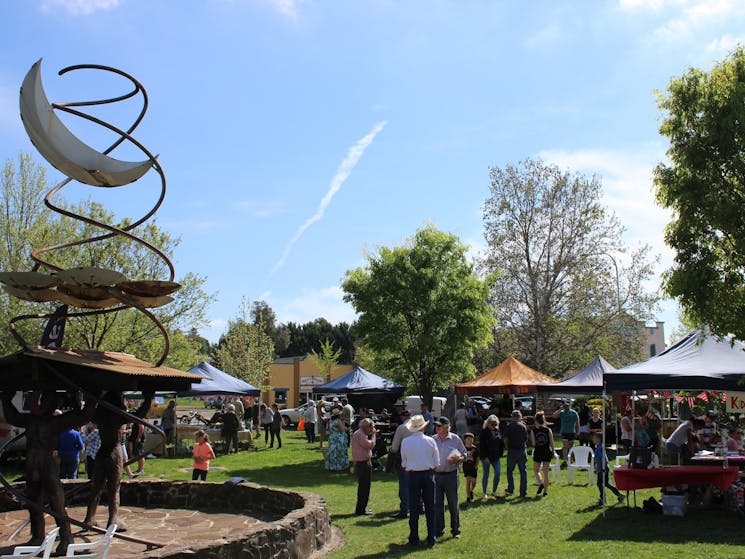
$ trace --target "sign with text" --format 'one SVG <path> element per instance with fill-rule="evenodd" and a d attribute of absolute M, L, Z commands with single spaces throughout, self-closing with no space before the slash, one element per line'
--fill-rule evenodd
<path fill-rule="evenodd" d="M 727 413 L 745 413 L 745 392 L 728 392 L 727 395 L 726 405 L 726 409 Z"/>
<path fill-rule="evenodd" d="M 301 388 L 317 386 L 324 384 L 324 377 L 320 376 L 300 376 L 300 382 Z"/>

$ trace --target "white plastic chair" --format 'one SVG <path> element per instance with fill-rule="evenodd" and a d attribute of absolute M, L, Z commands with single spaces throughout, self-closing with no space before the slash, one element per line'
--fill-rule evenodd
<path fill-rule="evenodd" d="M 43 557 L 44 559 L 48 559 L 50 556 L 59 531 L 59 527 L 56 527 L 47 533 L 42 543 L 37 546 L 16 546 L 11 555 L 0 555 L 0 559 L 15 559 L 35 557 Z"/>
<path fill-rule="evenodd" d="M 568 455 L 567 468 L 567 480 L 569 484 L 573 483 L 574 472 L 577 470 L 586 470 L 589 475 L 589 483 L 594 485 L 595 475 L 593 464 L 593 452 L 591 448 L 587 446 L 576 446 L 571 448 Z"/>
<path fill-rule="evenodd" d="M 106 558 L 110 546 L 115 532 L 117 528 L 117 524 L 112 524 L 107 529 L 106 533 L 99 539 L 95 541 L 68 545 L 66 557 L 85 558 Z M 78 551 L 88 552 L 86 553 L 75 553 Z"/>
<path fill-rule="evenodd" d="M 630 454 L 627 454 L 623 455 L 617 455 L 615 459 L 615 467 L 618 467 L 622 465 L 622 461 L 628 463 L 630 456 Z"/>
<path fill-rule="evenodd" d="M 554 453 L 552 460 L 550 463 L 550 469 L 552 477 L 552 481 L 555 483 L 561 481 L 561 460 L 559 454 Z"/>

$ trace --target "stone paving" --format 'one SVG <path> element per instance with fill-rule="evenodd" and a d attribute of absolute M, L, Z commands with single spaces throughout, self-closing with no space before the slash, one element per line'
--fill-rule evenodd
<path fill-rule="evenodd" d="M 239 514 L 211 513 L 180 509 L 149 509 L 121 506 L 119 515 L 127 525 L 126 534 L 151 541 L 179 547 L 227 539 L 232 535 L 252 532 L 271 519 L 261 519 Z M 28 512 L 24 510 L 0 513 L 0 554 L 9 554 L 14 546 L 26 543 L 30 537 L 29 526 L 25 526 L 12 542 L 7 541 L 13 532 L 28 519 Z M 149 556 L 145 545 L 115 538 L 109 553 L 110 558 L 144 558 Z M 73 525 L 72 529 L 75 542 L 92 541 L 101 536 Z M 71 518 L 82 520 L 85 515 L 85 507 L 69 507 L 68 512 Z M 107 519 L 107 510 L 105 506 L 100 506 L 96 518 L 97 523 L 103 527 Z M 47 531 L 55 525 L 52 518 L 46 516 Z"/>

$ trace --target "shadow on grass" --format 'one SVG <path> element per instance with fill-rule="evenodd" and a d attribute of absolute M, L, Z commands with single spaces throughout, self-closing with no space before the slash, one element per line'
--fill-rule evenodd
<path fill-rule="evenodd" d="M 362 555 L 356 555 L 354 559 L 384 559 L 405 557 L 418 550 L 425 550 L 429 548 L 422 542 L 419 546 L 413 547 L 410 546 L 406 543 L 389 543 L 386 549 L 377 553 Z"/>
<path fill-rule="evenodd" d="M 623 504 L 606 509 L 605 518 L 601 513 L 599 507 L 588 507 L 581 512 L 599 511 L 595 518 L 569 537 L 568 541 L 623 541 L 648 543 L 653 542 L 679 544 L 688 542 L 718 544 L 745 545 L 745 530 L 732 530 L 732 513 L 724 510 L 703 510 L 689 511 L 684 518 L 645 513 L 639 508 L 628 508 Z M 707 529 L 701 530 L 704 521 Z"/>

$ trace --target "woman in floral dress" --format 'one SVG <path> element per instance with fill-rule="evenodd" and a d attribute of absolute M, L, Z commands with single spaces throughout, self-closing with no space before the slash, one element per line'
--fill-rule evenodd
<path fill-rule="evenodd" d="M 328 447 L 325 458 L 325 467 L 327 470 L 338 471 L 347 470 L 349 466 L 348 450 L 346 432 L 346 426 L 342 418 L 340 409 L 334 409 L 331 414 L 329 429 L 330 433 L 328 443 Z"/>

